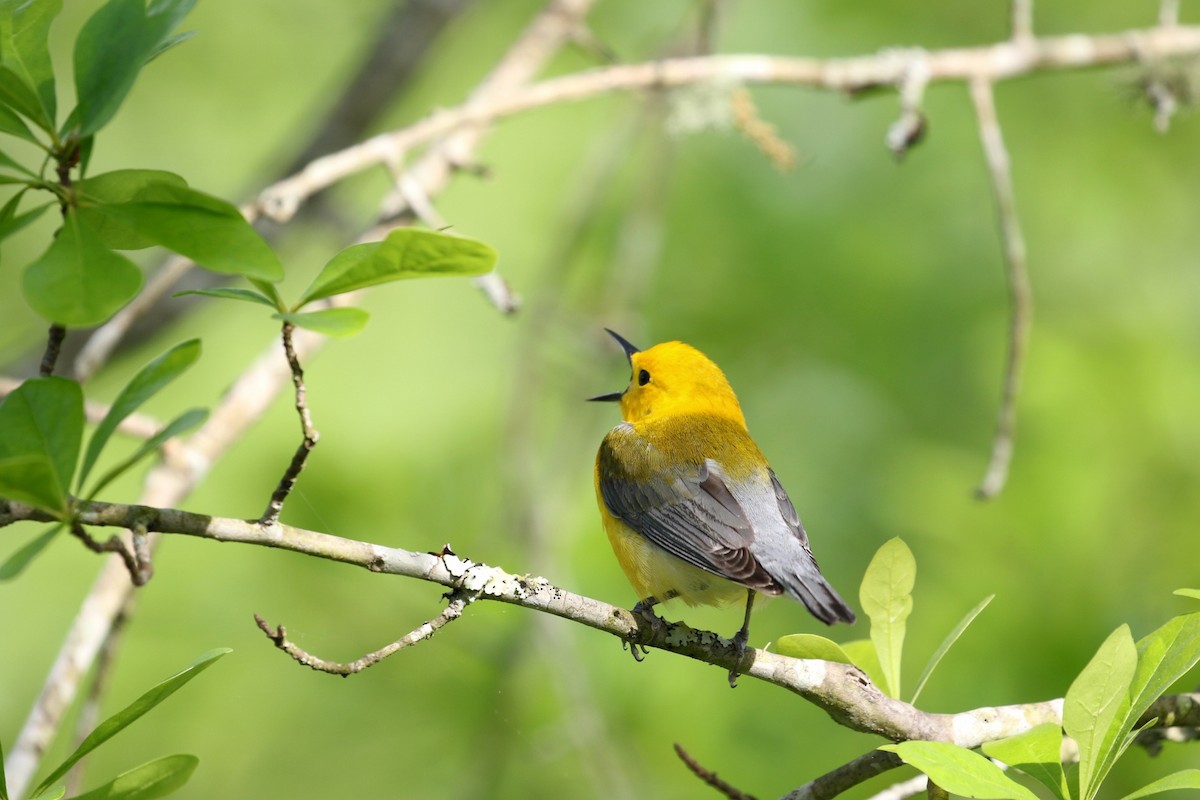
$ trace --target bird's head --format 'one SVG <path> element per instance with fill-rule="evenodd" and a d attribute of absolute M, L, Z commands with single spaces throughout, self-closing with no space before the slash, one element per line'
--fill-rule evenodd
<path fill-rule="evenodd" d="M 676 341 L 659 344 L 646 350 L 640 350 L 615 332 L 607 331 L 624 349 L 631 367 L 631 380 L 624 391 L 588 398 L 594 401 L 619 401 L 623 419 L 628 422 L 635 423 L 654 415 L 698 413 L 710 413 L 734 419 L 744 426 L 745 422 L 737 399 L 724 374 L 714 362 L 692 346 Z"/>

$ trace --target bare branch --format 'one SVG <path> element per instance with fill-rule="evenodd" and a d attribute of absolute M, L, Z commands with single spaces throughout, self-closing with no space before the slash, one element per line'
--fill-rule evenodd
<path fill-rule="evenodd" d="M 378 663 L 398 651 L 429 638 L 448 623 L 461 617 L 464 608 L 477 598 L 473 593 L 458 588 L 444 595 L 449 601 L 448 606 L 435 617 L 399 639 L 378 650 L 346 663 L 330 661 L 314 656 L 287 639 L 285 627 L 280 625 L 273 628 L 258 614 L 254 615 L 257 625 L 278 648 L 286 653 L 299 663 L 315 670 L 345 677 L 362 671 Z"/>
<path fill-rule="evenodd" d="M 178 509 L 80 501 L 77 518 L 82 525 L 128 527 L 141 521 L 149 530 L 282 549 L 363 567 L 370 571 L 414 578 L 473 593 L 482 599 L 502 602 L 557 616 L 610 634 L 623 641 L 633 641 L 717 666 L 726 672 L 736 666 L 741 673 L 779 686 L 814 703 L 844 727 L 898 741 L 913 739 L 948 742 L 969 748 L 1049 722 L 1061 723 L 1062 699 L 944 714 L 925 712 L 882 693 L 861 671 L 851 665 L 813 660 L 800 660 L 761 650 L 742 651 L 729 639 L 679 623 L 650 624 L 627 609 L 566 591 L 539 577 L 516 575 L 462 558 L 446 550 L 438 554 L 414 552 L 279 524 L 267 528 L 251 521 L 196 514 Z M 1171 726 L 1200 727 L 1200 694 L 1165 696 L 1152 707 L 1142 722 L 1170 720 Z M 10 518 L 45 521 L 49 515 L 24 504 L 8 502 Z"/>
<path fill-rule="evenodd" d="M 1025 244 L 1017 215 L 1008 154 L 1004 143 L 995 108 L 992 84 L 987 78 L 979 77 L 970 80 L 970 91 L 976 113 L 981 141 L 991 178 L 996 204 L 1010 298 L 1010 318 L 1009 345 L 992 454 L 986 473 L 976 492 L 979 499 L 991 499 L 1001 491 L 1007 479 L 1009 465 L 1011 461 L 1016 420 L 1016 405 L 1032 321 L 1032 292 L 1027 269 Z"/>
<path fill-rule="evenodd" d="M 732 800 L 756 800 L 753 796 L 742 792 L 718 776 L 716 772 L 708 770 L 700 764 L 679 744 L 675 742 L 673 746 L 677 755 L 691 771 L 707 785 L 712 787 Z"/>
<path fill-rule="evenodd" d="M 295 175 L 264 189 L 256 202 L 260 212 L 280 222 L 288 221 L 309 196 L 351 175 L 389 162 L 450 132 L 469 129 L 536 108 L 581 100 L 610 92 L 670 88 L 711 82 L 795 85 L 850 93 L 878 87 L 899 87 L 911 70 L 912 51 L 888 50 L 875 55 L 828 59 L 743 55 L 706 56 L 602 67 L 537 83 L 520 90 L 468 101 L 457 108 L 440 111 L 408 127 L 376 136 L 350 148 L 316 159 Z M 917 52 L 928 60 L 929 82 L 964 81 L 981 78 L 996 82 L 1040 71 L 1068 70 L 1200 53 L 1200 26 L 1170 26 L 1091 36 L 1080 34 L 1015 41 L 1007 40 L 986 46 Z"/>

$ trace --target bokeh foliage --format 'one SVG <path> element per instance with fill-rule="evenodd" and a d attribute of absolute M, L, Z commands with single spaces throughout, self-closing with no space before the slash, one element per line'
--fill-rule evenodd
<path fill-rule="evenodd" d="M 1200 514 L 1200 310 L 1197 120 L 1185 112 L 1162 137 L 1132 92 L 1133 70 L 1038 76 L 996 88 L 1035 285 L 1036 314 L 1011 481 L 998 501 L 981 505 L 970 498 L 988 455 L 1004 351 L 1006 298 L 991 197 L 965 89 L 935 85 L 926 98 L 930 137 L 898 165 L 881 143 L 897 107 L 889 94 L 861 100 L 783 88 L 753 90 L 759 109 L 800 152 L 802 168 L 782 175 L 735 131 L 663 138 L 660 116 L 637 97 L 613 97 L 517 117 L 498 126 L 480 153 L 490 178 L 459 177 L 437 206 L 458 233 L 492 243 L 525 308 L 511 320 L 494 312 L 465 281 L 408 283 L 367 296 L 373 322 L 357 338 L 332 344 L 305 370 L 320 441 L 284 521 L 418 551 L 442 546 L 618 603 L 634 603 L 599 529 L 589 470 L 612 411 L 580 400 L 625 384 L 625 362 L 600 330 L 607 324 L 642 346 L 676 337 L 702 348 L 727 370 L 754 433 L 800 511 L 826 575 L 851 596 L 876 548 L 900 534 L 921 569 L 907 631 L 905 674 L 915 675 L 949 630 L 986 595 L 996 595 L 922 691 L 921 707 L 941 711 L 1059 697 L 1112 629 L 1127 622 L 1137 639 L 1189 605 L 1170 590 L 1195 584 Z M 172 538 L 162 547 L 114 672 L 109 711 L 208 647 L 233 646 L 222 667 L 95 756 L 95 775 L 112 775 L 132 762 L 121 752 L 196 752 L 202 764 L 181 796 L 694 797 L 703 791 L 670 752 L 675 741 L 740 787 L 773 797 L 877 744 L 835 726 L 819 711 L 748 679 L 731 692 L 719 671 L 654 652 L 639 666 L 613 640 L 559 621 L 482 602 L 427 643 L 347 681 L 305 671 L 272 649 L 252 622 L 253 611 L 284 624 L 304 648 L 346 660 L 393 639 L 437 612 L 439 589 L 275 552 Z M 322 116 L 385 5 L 203 0 L 187 19 L 198 35 L 149 69 L 102 135 L 92 172 L 131 167 L 171 170 L 200 190 L 235 199 L 264 185 Z M 767 3 L 730 5 L 719 49 L 844 56 L 896 45 L 956 46 L 1005 36 L 1008 4 Z M 10 743 L 97 568 L 91 555 L 64 539 L 0 594 L 0 668 L 0 739 Z M 178 341 L 203 337 L 204 358 L 147 407 L 164 420 L 190 405 L 212 405 L 250 356 L 271 345 L 277 330 L 259 307 L 211 300 L 124 354 L 88 387 L 89 397 L 110 401 L 140 366 Z M 379 124 L 397 125 L 462 99 L 540 3 L 476 3 L 448 29 L 410 90 Z M 267 419 L 231 451 L 184 507 L 227 516 L 257 516 L 296 443 L 293 412 L 283 396 Z M 279 245 L 292 297 L 372 214 L 384 178 L 374 174 L 334 193 L 339 225 L 294 232 Z M 596 34 L 624 60 L 652 57 L 696 20 L 692 3 L 602 2 L 592 17 Z M 18 270 L 44 243 L 6 246 L 0 265 L 0 361 L 24 366 L 45 332 L 20 299 Z M 1151 24 L 1153 7 L 1074 1 L 1038 6 L 1039 33 L 1098 32 Z M 1112 776 L 1113 795 L 1195 761 L 1194 752 L 1168 748 L 1156 763 L 1133 751 Z M 814 627 L 800 607 L 780 600 L 757 613 L 755 645 Z M 54 59 L 68 65 L 70 37 L 98 2 L 66 4 Z M 738 611 L 687 612 L 688 623 L 732 632 Z M 0 560 L 31 535 L 13 527 L 0 534 Z M 134 500 L 138 481 L 126 478 L 108 488 L 112 499 Z M 588 55 L 565 52 L 551 71 L 587 67 Z"/>

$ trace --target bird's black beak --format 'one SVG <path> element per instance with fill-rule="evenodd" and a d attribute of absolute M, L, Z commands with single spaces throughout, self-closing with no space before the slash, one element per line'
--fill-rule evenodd
<path fill-rule="evenodd" d="M 631 356 L 641 350 L 618 334 L 610 329 L 605 328 L 606 332 L 620 344 L 631 364 Z"/>
<path fill-rule="evenodd" d="M 641 352 L 638 348 L 620 335 L 610 329 L 605 328 L 606 332 L 616 340 L 620 344 L 626 355 L 631 364 L 631 358 L 634 353 Z M 613 402 L 619 402 L 624 395 L 624 391 L 599 395 L 588 398 L 588 401 Z"/>

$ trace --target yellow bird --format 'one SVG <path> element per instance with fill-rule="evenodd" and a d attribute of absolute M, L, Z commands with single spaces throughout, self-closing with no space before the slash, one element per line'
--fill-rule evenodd
<path fill-rule="evenodd" d="M 642 351 L 615 332 L 607 330 L 626 352 L 633 374 L 625 391 L 597 396 L 590 400 L 619 402 L 624 421 L 604 436 L 596 459 L 594 479 L 603 524 L 618 561 L 640 599 L 633 611 L 654 622 L 653 605 L 678 597 L 689 605 L 723 605 L 746 596 L 745 621 L 733 640 L 740 649 L 745 649 L 756 592 L 793 597 L 824 623 L 854 622 L 855 614 L 821 574 L 797 512 L 748 430 L 737 398 L 720 368 L 701 352 L 682 342 L 667 342 Z"/>

